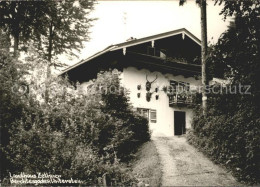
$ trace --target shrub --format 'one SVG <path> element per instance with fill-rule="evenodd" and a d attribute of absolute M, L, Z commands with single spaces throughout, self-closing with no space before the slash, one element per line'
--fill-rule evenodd
<path fill-rule="evenodd" d="M 260 119 L 256 109 L 253 109 L 253 105 L 249 104 L 250 98 L 247 98 L 245 102 L 243 99 L 243 106 L 245 107 L 236 110 L 230 105 L 224 106 L 217 100 L 225 100 L 225 96 L 219 96 L 215 102 L 209 102 L 207 117 L 202 115 L 201 109 L 196 110 L 196 114 L 193 119 L 193 130 L 189 133 L 188 138 L 190 143 L 196 146 L 216 162 L 224 165 L 232 171 L 240 180 L 254 184 L 259 183 L 260 163 L 259 164 L 260 136 L 259 128 L 260 126 Z M 223 108 L 223 111 L 219 110 L 218 108 Z M 239 103 L 235 104 L 239 106 Z"/>
<path fill-rule="evenodd" d="M 124 161 L 128 161 L 131 157 L 131 153 L 134 153 L 141 144 L 149 140 L 150 138 L 148 123 L 147 119 L 139 116 L 137 112 L 134 111 L 132 106 L 129 103 L 128 91 L 120 85 L 120 73 L 116 70 L 108 72 L 100 72 L 97 77 L 97 79 L 93 82 L 92 87 L 105 89 L 108 92 L 103 91 L 100 92 L 101 108 L 101 112 L 108 115 L 105 120 L 103 124 L 99 129 L 99 136 L 96 140 L 96 144 L 99 148 L 99 152 L 102 154 L 107 153 L 114 154 L 115 157 Z"/>
<path fill-rule="evenodd" d="M 259 175 L 260 171 L 260 144 L 260 135 L 259 98 L 260 88 L 259 79 L 260 65 L 259 61 L 260 57 L 259 49 L 260 33 L 259 4 L 252 1 L 245 3 L 238 1 L 231 3 L 225 0 L 225 5 L 221 13 L 225 16 L 229 16 L 236 15 L 232 26 L 225 32 L 221 36 L 216 44 L 212 46 L 207 58 L 207 62 L 210 66 L 211 73 L 219 77 L 229 80 L 231 88 L 236 86 L 236 93 L 209 95 L 207 117 L 204 116 L 197 110 L 193 120 L 193 130 L 189 137 L 191 143 L 195 144 L 203 151 L 216 161 L 230 168 L 239 179 L 254 184 L 260 184 L 260 179 Z M 246 93 L 247 88 L 251 89 Z M 241 84 L 243 88 L 240 89 Z"/>
<path fill-rule="evenodd" d="M 105 175 L 108 184 L 131 185 L 135 180 L 131 173 L 123 168 L 120 163 L 120 160 L 127 161 L 139 146 L 150 138 L 147 120 L 141 117 L 134 112 L 128 101 L 127 93 L 123 92 L 119 93 L 112 93 L 96 92 L 94 93 L 84 92 L 79 85 L 71 85 L 66 79 L 58 78 L 52 78 L 49 85 L 50 95 L 48 102 L 44 102 L 44 92 L 37 90 L 37 79 L 31 79 L 30 92 L 22 96 L 10 91 L 16 83 L 19 85 L 20 77 L 12 80 L 12 70 L 16 76 L 17 67 L 14 63 L 2 64 L 1 71 L 1 102 L 5 105 L 1 107 L 1 129 L 2 137 L 6 138 L 5 145 L 1 140 L 1 150 L 4 154 L 0 161 L 6 161 L 5 167 L 1 167 L 2 179 L 8 176 L 8 172 L 15 173 L 24 172 L 30 174 L 35 174 L 38 172 L 44 172 L 61 175 L 65 179 L 70 178 L 83 180 L 86 185 L 94 185 L 100 183 Z M 101 85 L 120 87 L 119 72 L 115 70 L 107 72 L 101 72 L 96 79 L 90 82 L 97 87 Z"/>
<path fill-rule="evenodd" d="M 18 89 L 17 85 L 21 85 L 25 82 L 20 78 L 26 74 L 26 67 L 19 62 L 8 55 L 6 55 L 6 51 L 0 49 L 0 109 L 0 129 L 1 135 L 0 146 L 1 168 L 1 178 L 7 175 L 10 170 L 14 169 L 14 167 L 7 158 L 8 155 L 4 152 L 4 148 L 9 144 L 10 135 L 8 132 L 10 128 L 12 128 L 14 120 L 21 118 L 23 111 L 27 109 L 27 107 L 24 101 L 26 98 L 21 96 Z"/>

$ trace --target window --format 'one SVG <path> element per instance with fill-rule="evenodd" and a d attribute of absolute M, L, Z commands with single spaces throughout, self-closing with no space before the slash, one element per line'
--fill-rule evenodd
<path fill-rule="evenodd" d="M 159 57 L 165 59 L 166 59 L 166 55 L 164 51 L 166 50 L 164 50 L 156 49 L 155 47 L 147 46 L 147 54 L 151 56 L 154 56 Z"/>
<path fill-rule="evenodd" d="M 166 54 L 164 52 L 160 51 L 160 58 L 166 59 Z"/>
<path fill-rule="evenodd" d="M 148 121 L 152 123 L 156 123 L 157 121 L 157 115 L 156 110 L 154 110 L 143 108 L 137 108 L 137 110 L 140 114 L 141 115 L 148 119 Z"/>
<path fill-rule="evenodd" d="M 147 50 L 147 54 L 150 55 L 154 56 L 155 54 L 155 48 L 153 47 L 148 46 Z"/>
<path fill-rule="evenodd" d="M 140 114 L 141 115 L 148 119 L 149 121 L 149 109 L 141 108 L 137 108 L 137 110 Z"/>

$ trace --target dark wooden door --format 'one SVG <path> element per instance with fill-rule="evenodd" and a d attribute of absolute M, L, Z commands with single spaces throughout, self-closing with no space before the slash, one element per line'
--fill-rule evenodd
<path fill-rule="evenodd" d="M 185 112 L 178 111 L 174 111 L 174 135 L 181 135 L 186 133 L 186 123 L 185 116 L 186 116 Z"/>

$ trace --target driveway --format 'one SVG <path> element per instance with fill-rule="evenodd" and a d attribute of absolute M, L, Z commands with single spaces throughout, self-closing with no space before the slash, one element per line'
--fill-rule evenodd
<path fill-rule="evenodd" d="M 193 147 L 187 143 L 185 137 L 157 137 L 152 139 L 155 144 L 158 151 L 161 162 L 162 168 L 162 186 L 190 186 L 188 185 L 197 186 L 238 186 L 239 184 L 233 177 L 222 168 L 218 166 L 211 161 Z"/>

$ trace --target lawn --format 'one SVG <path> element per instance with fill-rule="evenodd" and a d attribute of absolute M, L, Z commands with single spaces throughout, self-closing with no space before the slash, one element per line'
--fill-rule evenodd
<path fill-rule="evenodd" d="M 133 173 L 139 181 L 138 186 L 160 186 L 161 182 L 162 173 L 161 170 L 161 166 L 159 156 L 157 152 L 157 150 L 153 142 L 154 141 L 150 141 L 148 142 L 147 142 L 141 146 L 136 154 L 136 157 L 131 166 Z"/>

